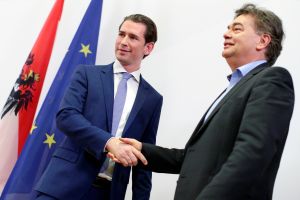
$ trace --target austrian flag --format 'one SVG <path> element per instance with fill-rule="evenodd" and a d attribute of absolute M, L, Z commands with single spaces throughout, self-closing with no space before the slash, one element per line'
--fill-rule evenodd
<path fill-rule="evenodd" d="M 57 0 L 48 17 L 21 71 L 13 87 L 0 115 L 0 156 L 1 160 L 0 165 L 0 194 L 22 149 L 28 135 L 33 128 L 34 130 L 33 120 L 42 88 L 45 77 L 51 54 L 53 46 L 57 28 L 61 16 L 64 0 Z"/>

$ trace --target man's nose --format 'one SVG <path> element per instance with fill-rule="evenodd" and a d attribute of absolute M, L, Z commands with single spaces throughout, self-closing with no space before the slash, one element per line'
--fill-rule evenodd
<path fill-rule="evenodd" d="M 128 43 L 128 36 L 124 36 L 121 41 L 122 46 L 123 45 L 127 45 Z"/>
<path fill-rule="evenodd" d="M 229 28 L 223 35 L 224 39 L 232 38 L 231 37 L 231 32 Z"/>

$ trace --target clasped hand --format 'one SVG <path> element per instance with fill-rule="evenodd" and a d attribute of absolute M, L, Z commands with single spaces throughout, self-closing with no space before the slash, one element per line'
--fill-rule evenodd
<path fill-rule="evenodd" d="M 126 167 L 129 166 L 136 166 L 139 160 L 145 165 L 147 165 L 147 161 L 143 154 L 141 153 L 142 143 L 134 139 L 124 138 L 111 138 L 108 142 L 106 148 L 108 152 L 107 156 L 115 162 L 119 163 Z"/>

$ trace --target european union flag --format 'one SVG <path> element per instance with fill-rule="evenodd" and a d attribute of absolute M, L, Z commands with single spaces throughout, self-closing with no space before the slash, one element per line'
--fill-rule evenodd
<path fill-rule="evenodd" d="M 66 88 L 77 65 L 82 64 L 95 64 L 99 31 L 102 8 L 102 0 L 92 0 L 84 16 L 65 56 L 52 84 L 33 125 L 29 136 L 18 160 L 10 176 L 0 199 L 3 200 L 14 200 L 18 199 L 27 200 L 31 199 L 36 195 L 33 189 L 36 183 L 45 169 L 55 149 L 61 142 L 65 136 L 56 128 L 55 117 Z"/>

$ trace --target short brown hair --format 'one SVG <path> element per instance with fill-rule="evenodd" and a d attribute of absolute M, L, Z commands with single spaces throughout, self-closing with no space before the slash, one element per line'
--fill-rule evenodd
<path fill-rule="evenodd" d="M 141 23 L 145 25 L 146 27 L 145 36 L 144 34 L 145 41 L 146 43 L 153 42 L 155 43 L 157 40 L 157 29 L 155 24 L 153 21 L 153 20 L 146 16 L 141 14 L 131 14 L 133 15 L 126 16 L 121 24 L 120 23 L 119 29 L 119 31 L 121 27 L 124 22 L 130 20 L 128 21 L 132 21 L 136 23 Z"/>

